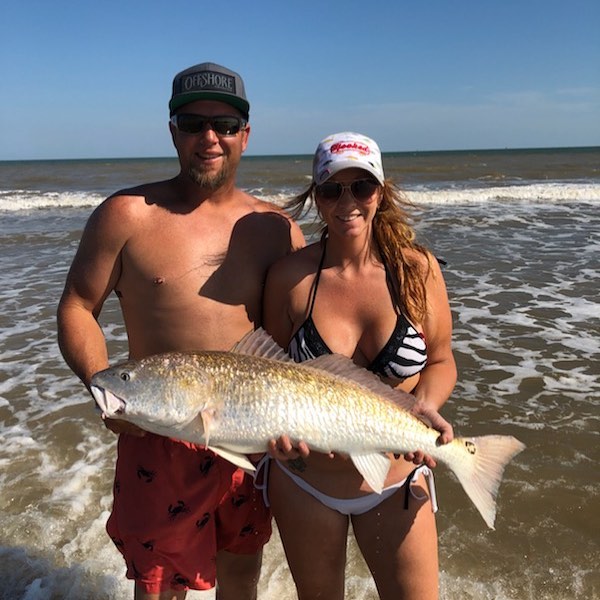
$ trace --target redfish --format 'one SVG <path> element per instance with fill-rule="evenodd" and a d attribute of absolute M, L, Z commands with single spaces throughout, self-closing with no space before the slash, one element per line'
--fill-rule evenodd
<path fill-rule="evenodd" d="M 379 378 L 340 355 L 327 355 L 299 364 L 294 363 L 263 330 L 258 330 L 244 339 L 231 351 L 170 352 L 124 363 L 99 372 L 93 377 L 91 391 L 105 417 L 126 420 L 150 432 L 203 445 L 233 463 L 250 471 L 255 468 L 244 454 L 264 452 L 270 440 L 286 434 L 294 441 L 304 440 L 312 450 L 347 454 L 373 490 L 380 493 L 390 465 L 386 452 L 400 454 L 419 449 L 445 465 L 453 472 L 489 527 L 493 529 L 496 512 L 496 496 L 505 467 L 525 446 L 513 436 L 495 435 L 455 439 L 444 446 L 435 443 L 440 434 L 409 412 L 415 397 L 385 385 Z"/>

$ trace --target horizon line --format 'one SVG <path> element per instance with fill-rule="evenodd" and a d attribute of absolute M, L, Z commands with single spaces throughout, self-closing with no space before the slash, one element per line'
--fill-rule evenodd
<path fill-rule="evenodd" d="M 583 146 L 538 146 L 506 147 L 451 149 L 423 150 L 404 150 L 382 151 L 382 156 L 393 154 L 431 154 L 454 153 L 496 152 L 519 151 L 527 152 L 538 151 L 562 151 L 585 150 L 600 150 L 600 145 L 585 145 Z M 105 157 L 35 158 L 26 158 L 0 159 L 0 163 L 17 162 L 87 161 L 134 160 L 177 160 L 177 155 L 171 156 L 119 156 Z M 247 158 L 261 158 L 312 157 L 314 153 L 292 153 L 270 154 L 249 154 L 242 155 L 242 159 Z"/>

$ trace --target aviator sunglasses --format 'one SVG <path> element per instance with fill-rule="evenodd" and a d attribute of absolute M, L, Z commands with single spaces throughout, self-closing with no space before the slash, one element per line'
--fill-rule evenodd
<path fill-rule="evenodd" d="M 358 179 L 348 184 L 332 181 L 328 181 L 316 186 L 315 190 L 317 195 L 322 199 L 326 201 L 337 201 L 343 194 L 346 189 L 350 189 L 352 196 L 358 201 L 364 202 L 368 201 L 379 187 L 379 183 L 372 179 Z"/>
<path fill-rule="evenodd" d="M 196 114 L 181 113 L 172 116 L 170 120 L 179 131 L 189 134 L 200 134 L 208 123 L 212 129 L 218 136 L 231 136 L 235 135 L 241 130 L 245 129 L 247 122 L 239 117 L 228 115 L 210 117 Z"/>

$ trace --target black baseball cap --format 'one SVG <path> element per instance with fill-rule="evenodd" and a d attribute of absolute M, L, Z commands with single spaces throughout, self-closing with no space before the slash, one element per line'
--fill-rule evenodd
<path fill-rule="evenodd" d="M 239 74 L 220 65 L 208 62 L 193 66 L 179 73 L 174 77 L 172 96 L 169 103 L 170 114 L 172 115 L 183 105 L 199 100 L 216 100 L 227 103 L 239 110 L 245 119 L 249 119 L 249 103 L 246 98 L 243 80 Z"/>

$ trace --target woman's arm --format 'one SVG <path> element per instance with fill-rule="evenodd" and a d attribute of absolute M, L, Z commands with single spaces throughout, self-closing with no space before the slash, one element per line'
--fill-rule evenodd
<path fill-rule="evenodd" d="M 412 413 L 430 423 L 433 428 L 440 432 L 438 443 L 443 444 L 450 442 L 454 436 L 452 426 L 439 413 L 439 409 L 445 404 L 454 388 L 457 377 L 456 366 L 451 346 L 452 328 L 452 318 L 445 284 L 440 267 L 436 259 L 430 255 L 431 264 L 426 283 L 426 289 L 428 310 L 423 323 L 423 331 L 427 344 L 428 357 L 426 366 L 420 374 L 420 378 L 412 393 L 417 398 Z M 435 466 L 435 461 L 420 451 L 405 454 L 406 459 L 417 464 L 423 462 L 431 467 Z"/>
<path fill-rule="evenodd" d="M 445 284 L 441 270 L 437 261 L 432 258 L 431 266 L 426 283 L 427 302 L 428 308 L 423 325 L 423 331 L 427 345 L 428 358 L 426 367 L 422 372 L 418 383 L 413 392 L 419 403 L 423 403 L 433 408 L 438 409 L 442 407 L 449 397 L 455 385 L 457 377 L 456 366 L 451 346 L 452 328 L 452 318 Z"/>

